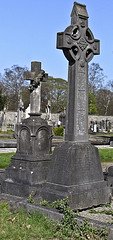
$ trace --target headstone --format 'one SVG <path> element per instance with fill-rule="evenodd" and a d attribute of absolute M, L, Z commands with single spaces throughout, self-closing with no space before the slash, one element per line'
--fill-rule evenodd
<path fill-rule="evenodd" d="M 6 170 L 6 177 L 2 185 L 2 192 L 18 196 L 27 197 L 31 194 L 37 195 L 37 198 L 40 198 L 40 194 L 42 186 L 46 179 L 50 162 L 51 140 L 51 127 L 47 123 L 47 121 L 41 118 L 40 107 L 40 95 L 38 91 L 38 97 L 36 89 L 40 86 L 40 81 L 43 80 L 44 71 L 40 69 L 41 64 L 37 62 L 32 63 L 31 73 L 29 73 L 29 79 L 31 79 L 30 89 L 31 93 L 31 108 L 30 117 L 22 121 L 21 124 L 18 124 L 17 135 L 17 150 L 16 154 L 12 158 L 10 166 Z M 38 104 L 38 109 L 37 107 Z"/>
<path fill-rule="evenodd" d="M 59 116 L 59 120 L 61 121 L 61 125 L 65 127 L 66 114 L 65 109 L 63 113 L 62 111 Z"/>
<path fill-rule="evenodd" d="M 102 131 L 102 122 L 100 120 L 99 125 L 99 129 L 101 133 Z"/>
<path fill-rule="evenodd" d="M 105 129 L 105 122 L 106 121 L 102 120 L 102 124 L 103 132 Z"/>
<path fill-rule="evenodd" d="M 68 74 L 68 82 L 69 86 L 67 114 L 66 124 L 65 141 L 55 148 L 54 152 L 53 152 L 51 165 L 43 193 L 43 197 L 50 201 L 52 201 L 63 198 L 68 197 L 70 206 L 74 209 L 83 209 L 102 204 L 104 204 L 110 201 L 110 191 L 106 184 L 104 180 L 100 161 L 99 156 L 98 149 L 93 146 L 89 141 L 88 134 L 88 62 L 92 59 L 95 54 L 99 54 L 99 40 L 95 39 L 91 31 L 88 26 L 88 14 L 86 8 L 86 6 L 75 2 L 73 8 L 71 15 L 71 25 L 67 27 L 65 31 L 57 34 L 57 48 L 62 50 L 69 63 Z"/>
<path fill-rule="evenodd" d="M 110 133 L 111 130 L 111 122 L 109 120 L 108 125 L 108 129 Z"/>
<path fill-rule="evenodd" d="M 94 128 L 93 132 L 96 133 L 97 131 L 97 122 L 94 123 Z"/>
<path fill-rule="evenodd" d="M 90 131 L 93 132 L 94 130 L 94 122 L 92 120 L 90 123 Z"/>

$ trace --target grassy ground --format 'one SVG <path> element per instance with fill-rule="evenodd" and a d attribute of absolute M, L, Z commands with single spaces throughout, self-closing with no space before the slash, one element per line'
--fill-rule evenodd
<path fill-rule="evenodd" d="M 0 153 L 0 168 L 5 168 L 9 165 L 11 161 L 11 157 L 16 153 L 12 152 L 9 152 L 11 153 Z"/>
<path fill-rule="evenodd" d="M 53 223 L 42 215 L 34 213 L 35 214 L 28 214 L 24 211 L 22 209 L 18 211 L 20 212 L 14 213 L 15 212 L 12 213 L 9 208 L 7 203 L 0 203 L 0 240 L 28 240 L 55 239 L 54 237 L 55 227 Z"/>
<path fill-rule="evenodd" d="M 102 162 L 113 162 L 113 148 L 109 149 L 111 148 L 106 148 L 104 149 L 99 149 L 99 153 L 101 161 Z"/>
<path fill-rule="evenodd" d="M 59 222 L 54 222 L 49 219 L 41 214 L 37 212 L 31 214 L 26 212 L 22 209 L 19 210 L 15 212 L 11 212 L 9 207 L 7 203 L 5 202 L 1 202 L 0 205 L 0 240 L 76 240 L 88 240 L 86 239 L 93 240 L 107 240 L 108 232 L 103 229 L 98 230 L 92 227 L 92 226 L 85 222 L 81 225 L 78 225 L 74 219 L 73 215 L 72 210 L 67 209 L 66 214 L 64 214 L 64 219 L 66 219 L 58 223 Z"/>

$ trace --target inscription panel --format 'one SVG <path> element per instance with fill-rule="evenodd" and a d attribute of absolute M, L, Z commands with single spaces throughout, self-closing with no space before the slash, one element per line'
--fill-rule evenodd
<path fill-rule="evenodd" d="M 79 135 L 84 135 L 85 132 L 86 134 L 87 130 L 86 116 L 86 112 L 83 110 L 81 111 L 77 111 L 76 126 L 76 134 Z"/>
<path fill-rule="evenodd" d="M 85 112 L 87 105 L 87 100 L 86 91 L 84 90 L 78 90 L 77 96 L 78 100 L 77 105 L 77 109 L 78 111 L 81 110 L 79 111 L 84 110 Z"/>
<path fill-rule="evenodd" d="M 35 149 L 37 149 L 37 152 L 45 152 L 43 153 L 48 152 L 49 148 L 49 145 L 48 132 L 46 129 L 42 129 L 38 131 L 36 135 L 35 145 Z"/>
<path fill-rule="evenodd" d="M 30 155 L 32 150 L 31 145 L 31 140 L 30 133 L 29 129 L 25 128 L 24 128 L 20 131 L 19 140 L 19 150 L 23 153 L 29 154 L 30 152 Z"/>

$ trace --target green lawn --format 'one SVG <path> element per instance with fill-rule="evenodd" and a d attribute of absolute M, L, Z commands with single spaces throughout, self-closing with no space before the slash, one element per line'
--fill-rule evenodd
<path fill-rule="evenodd" d="M 2 202 L 1 204 L 0 202 L 0 240 L 39 240 L 44 239 L 42 240 L 51 239 L 55 239 L 54 237 L 55 227 L 53 223 L 48 219 L 42 215 L 38 213 L 30 214 L 28 214 L 23 210 L 22 209 L 15 213 L 10 211 L 9 207 L 7 203 Z"/>
<path fill-rule="evenodd" d="M 101 161 L 102 162 L 113 162 L 113 149 L 111 148 L 112 149 L 108 148 L 104 148 L 106 149 L 99 149 L 99 153 Z"/>
<path fill-rule="evenodd" d="M 62 221 L 58 223 L 51 220 L 41 214 L 37 212 L 33 213 L 28 213 L 24 211 L 26 210 L 20 209 L 15 212 L 10 210 L 9 205 L 5 202 L 0 202 L 0 240 L 76 240 L 88 240 L 86 239 L 93 240 L 107 240 L 108 234 L 106 230 L 102 229 L 96 229 L 86 222 L 80 225 L 79 223 L 79 226 L 73 216 L 72 210 L 67 209 L 66 214 L 64 212 L 64 221 L 62 218 Z"/>
<path fill-rule="evenodd" d="M 11 157 L 16 153 L 12 152 L 9 152 L 11 153 L 0 153 L 0 168 L 5 168 L 9 165 L 11 161 Z"/>

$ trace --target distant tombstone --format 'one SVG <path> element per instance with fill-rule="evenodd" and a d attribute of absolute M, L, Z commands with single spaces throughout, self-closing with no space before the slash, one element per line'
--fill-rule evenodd
<path fill-rule="evenodd" d="M 71 25 L 67 27 L 65 31 L 57 34 L 57 48 L 62 50 L 69 63 L 68 72 L 68 87 L 69 91 L 68 96 L 68 105 L 67 109 L 66 122 L 65 141 L 58 145 L 53 152 L 51 165 L 49 173 L 48 172 L 47 182 L 44 189 L 43 197 L 49 201 L 52 201 L 63 198 L 68 197 L 70 206 L 74 209 L 82 209 L 90 207 L 95 206 L 109 202 L 110 191 L 105 182 L 103 176 L 101 165 L 99 158 L 98 149 L 93 146 L 89 141 L 88 134 L 88 62 L 92 59 L 95 54 L 99 54 L 99 40 L 95 39 L 91 31 L 88 26 L 88 14 L 86 8 L 86 6 L 75 2 L 71 15 Z"/>
<path fill-rule="evenodd" d="M 109 120 L 108 125 L 108 129 L 110 132 L 111 128 L 111 122 Z"/>
<path fill-rule="evenodd" d="M 99 128 L 102 133 L 102 122 L 100 120 L 99 124 Z"/>
<path fill-rule="evenodd" d="M 97 123 L 95 121 L 94 126 L 94 131 L 92 132 L 96 133 L 97 131 Z"/>
<path fill-rule="evenodd" d="M 64 108 L 64 112 L 61 112 L 59 116 L 59 120 L 61 121 L 61 125 L 65 127 L 66 117 L 66 110 Z"/>
<path fill-rule="evenodd" d="M 105 122 L 106 121 L 102 120 L 102 125 L 104 131 L 105 128 Z"/>
<path fill-rule="evenodd" d="M 94 130 L 94 122 L 92 120 L 90 123 L 90 131 L 93 132 Z"/>

